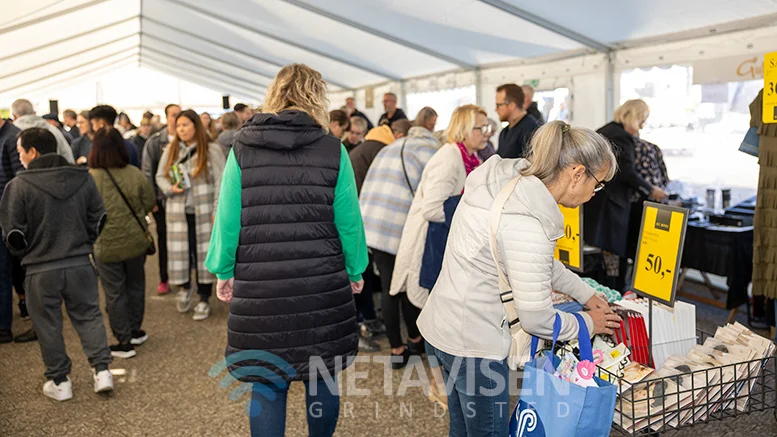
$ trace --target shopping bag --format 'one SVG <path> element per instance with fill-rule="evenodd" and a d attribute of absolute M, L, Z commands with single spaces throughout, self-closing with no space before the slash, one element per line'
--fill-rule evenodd
<path fill-rule="evenodd" d="M 750 127 L 747 132 L 739 148 L 739 151 L 755 157 L 759 157 L 759 148 L 760 138 L 757 132 L 757 127 Z"/>
<path fill-rule="evenodd" d="M 562 361 L 550 351 L 537 358 L 536 353 L 539 339 L 535 337 L 532 340 L 531 354 L 534 358 L 525 365 L 520 399 L 514 410 L 510 423 L 510 437 L 541 437 L 545 436 L 586 437 L 609 436 L 612 423 L 617 393 L 615 386 L 599 378 L 594 377 L 597 387 L 583 387 L 561 379 L 552 374 Z M 579 338 L 580 359 L 594 362 L 590 337 L 583 317 L 578 313 L 574 313 L 580 327 Z M 553 335 L 553 345 L 557 341 L 561 326 L 561 318 L 556 314 Z"/>
<path fill-rule="evenodd" d="M 450 196 L 443 204 L 446 219 L 444 223 L 438 223 L 430 222 L 428 227 L 421 267 L 419 285 L 424 288 L 430 290 L 434 287 L 442 267 L 443 258 L 452 219 L 462 195 Z"/>

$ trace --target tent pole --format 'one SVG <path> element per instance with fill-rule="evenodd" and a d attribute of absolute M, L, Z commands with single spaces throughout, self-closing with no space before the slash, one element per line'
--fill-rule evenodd
<path fill-rule="evenodd" d="M 607 63 L 605 71 L 605 88 L 606 86 L 605 95 L 605 123 L 610 121 L 612 119 L 615 107 L 615 83 L 614 60 L 613 52 L 607 53 Z"/>

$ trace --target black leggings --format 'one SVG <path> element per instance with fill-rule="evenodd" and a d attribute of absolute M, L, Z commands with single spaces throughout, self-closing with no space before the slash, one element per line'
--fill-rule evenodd
<path fill-rule="evenodd" d="M 153 214 L 156 225 L 157 234 L 158 260 L 160 276 L 160 282 L 168 282 L 167 238 L 166 225 L 166 214 L 164 206 L 161 202 L 158 202 L 159 210 Z"/>
<path fill-rule="evenodd" d="M 362 292 L 354 295 L 357 310 L 361 320 L 373 320 L 377 317 L 373 299 L 373 292 L 379 289 L 381 282 L 379 277 L 374 273 L 373 264 L 373 257 L 370 253 L 368 266 L 366 270 L 363 274 L 364 288 Z"/>
<path fill-rule="evenodd" d="M 387 334 L 392 349 L 401 347 L 405 344 L 402 340 L 401 334 L 400 317 L 400 305 L 403 318 L 407 327 L 409 338 L 416 338 L 421 335 L 417 327 L 416 322 L 421 310 L 414 306 L 409 300 L 406 292 L 403 292 L 396 296 L 390 296 L 391 280 L 393 273 L 396 256 L 380 251 L 373 249 L 375 262 L 381 278 L 382 292 L 382 311 L 383 317 L 387 330 Z"/>
<path fill-rule="evenodd" d="M 25 291 L 24 284 L 26 276 L 25 268 L 21 266 L 21 261 L 18 257 L 11 256 L 12 266 L 12 280 L 13 286 L 17 295 L 19 296 L 20 300 L 25 297 Z"/>
<path fill-rule="evenodd" d="M 191 288 L 191 271 L 193 270 L 197 271 L 197 250 L 196 227 L 195 214 L 186 214 L 188 233 L 189 259 L 190 261 L 189 276 L 190 280 L 183 287 L 187 289 Z M 208 301 L 212 294 L 212 284 L 206 284 L 198 282 L 197 289 L 198 294 L 202 302 L 208 302 Z M 199 281 L 199 273 L 197 276 Z"/>

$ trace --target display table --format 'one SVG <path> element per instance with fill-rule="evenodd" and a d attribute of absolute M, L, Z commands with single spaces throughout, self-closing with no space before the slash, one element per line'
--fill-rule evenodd
<path fill-rule="evenodd" d="M 715 226 L 708 222 L 692 222 L 688 222 L 682 261 L 683 270 L 678 288 L 681 289 L 686 269 L 690 268 L 701 272 L 707 286 L 712 291 L 721 291 L 727 293 L 725 307 L 735 313 L 737 308 L 744 304 L 749 304 L 747 289 L 752 277 L 753 237 L 753 227 L 727 227 Z M 727 278 L 728 290 L 721 290 L 713 286 L 706 274 L 720 275 Z M 723 307 L 722 302 L 718 302 L 718 306 Z"/>

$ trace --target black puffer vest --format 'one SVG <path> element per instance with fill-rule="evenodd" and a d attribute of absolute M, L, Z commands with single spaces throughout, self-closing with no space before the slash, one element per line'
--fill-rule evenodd
<path fill-rule="evenodd" d="M 358 341 L 356 311 L 339 234 L 335 226 L 333 204 L 340 164 L 341 146 L 339 140 L 326 134 L 307 113 L 296 111 L 283 111 L 278 114 L 257 114 L 238 131 L 233 142 L 235 155 L 242 172 L 242 197 L 241 228 L 236 260 L 234 291 L 228 321 L 227 361 L 234 377 L 246 382 L 267 382 L 266 378 L 247 368 L 254 366 L 269 368 L 287 381 L 308 379 L 310 373 L 324 367 L 334 376 L 357 351 Z M 272 353 L 292 366 L 295 372 L 285 372 L 268 363 L 264 352 Z M 263 351 L 257 354 L 246 353 L 230 356 L 240 351 Z"/>

